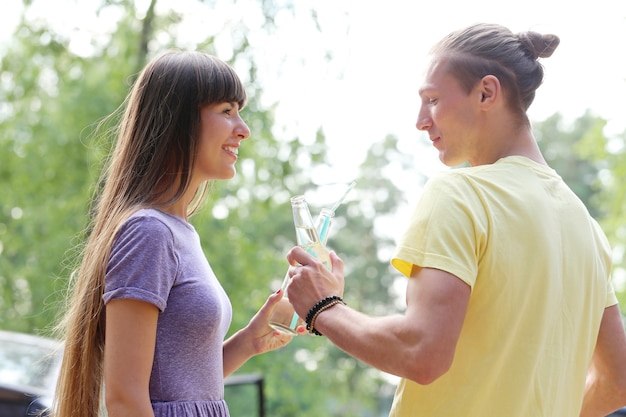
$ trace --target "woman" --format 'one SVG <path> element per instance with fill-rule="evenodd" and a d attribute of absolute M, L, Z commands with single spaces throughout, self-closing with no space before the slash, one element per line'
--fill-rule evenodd
<path fill-rule="evenodd" d="M 239 78 L 229 65 L 205 53 L 169 51 L 152 60 L 140 74 L 126 101 L 126 110 L 119 126 L 118 139 L 101 182 L 103 186 L 96 200 L 94 216 L 80 266 L 76 275 L 65 322 L 65 349 L 53 413 L 55 417 L 97 416 L 102 407 L 101 401 L 103 390 L 108 417 L 179 416 L 225 417 L 229 415 L 223 396 L 223 380 L 252 356 L 283 346 L 291 340 L 268 327 L 269 313 L 282 294 L 273 294 L 246 327 L 224 342 L 232 312 L 230 302 L 203 254 L 198 236 L 188 219 L 199 206 L 209 181 L 233 178 L 240 144 L 251 133 L 239 113 L 246 102 L 246 94 Z"/>
<path fill-rule="evenodd" d="M 514 33 L 498 24 L 476 24 L 450 34 L 435 46 L 420 91 L 421 106 L 417 118 L 417 129 L 427 133 L 442 162 L 453 168 L 429 179 L 390 263 L 407 278 L 405 314 L 377 318 L 355 311 L 336 298 L 343 294 L 343 263 L 334 254 L 332 275 L 298 247 L 289 252 L 290 270 L 289 300 L 301 317 L 308 317 L 307 327 L 321 333 L 349 354 L 381 370 L 401 377 L 390 413 L 393 417 L 440 416 L 603 416 L 626 403 L 626 339 L 611 279 L 611 250 L 605 235 L 580 200 L 546 162 L 535 140 L 527 112 L 545 75 L 540 59 L 550 57 L 559 43 L 559 37 L 532 32 Z"/>

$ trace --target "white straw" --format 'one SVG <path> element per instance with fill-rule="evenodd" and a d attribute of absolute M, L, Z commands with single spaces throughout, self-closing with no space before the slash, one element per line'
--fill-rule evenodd
<path fill-rule="evenodd" d="M 343 202 L 348 193 L 353 189 L 356 184 L 356 182 L 354 181 L 349 184 L 347 189 L 341 197 L 334 205 L 331 209 L 332 212 L 335 212 L 336 210 Z"/>

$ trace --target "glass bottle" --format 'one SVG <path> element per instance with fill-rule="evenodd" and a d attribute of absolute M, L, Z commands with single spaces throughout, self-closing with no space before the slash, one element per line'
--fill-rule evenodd
<path fill-rule="evenodd" d="M 296 196 L 291 199 L 294 223 L 296 233 L 297 245 L 303 248 L 310 254 L 319 259 L 326 268 L 330 270 L 332 269 L 330 258 L 327 250 L 321 241 L 319 231 L 313 222 L 306 200 L 303 196 Z M 325 241 L 328 235 L 328 225 L 322 224 L 325 229 L 323 233 Z M 330 222 L 330 218 L 327 213 L 324 217 L 320 216 L 323 224 L 326 217 Z"/>
<path fill-rule="evenodd" d="M 320 241 L 323 246 L 326 246 L 327 241 L 332 220 L 335 214 L 331 209 L 327 208 L 323 208 L 318 216 L 316 220 L 315 227 L 317 231 Z"/>
<path fill-rule="evenodd" d="M 331 271 L 332 267 L 329 254 L 324 245 L 320 240 L 320 236 L 313 222 L 306 200 L 303 196 L 296 196 L 291 199 L 293 218 L 296 233 L 297 245 L 303 248 L 310 254 L 319 259 L 326 268 Z M 270 318 L 270 326 L 274 329 L 293 336 L 306 332 L 306 326 L 304 322 L 295 312 L 288 300 L 287 288 L 290 277 L 286 274 L 281 287 L 283 294 L 283 298 L 277 305 Z M 335 215 L 331 210 L 323 209 L 318 218 L 318 223 L 322 228 L 322 237 L 325 243 L 328 236 L 328 231 L 331 219 Z"/>

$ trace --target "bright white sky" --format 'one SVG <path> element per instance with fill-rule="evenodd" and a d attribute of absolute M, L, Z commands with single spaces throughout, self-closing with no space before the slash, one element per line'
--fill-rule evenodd
<path fill-rule="evenodd" d="M 452 1 L 445 0 L 425 2 L 401 0 L 373 1 L 317 1 L 321 10 L 320 17 L 341 16 L 341 9 L 350 13 L 347 19 L 336 17 L 337 25 L 345 24 L 348 28 L 345 40 L 338 37 L 327 45 L 337 47 L 339 65 L 343 66 L 343 79 L 333 78 L 333 73 L 309 88 L 306 97 L 289 97 L 293 107 L 301 109 L 298 119 L 314 123 L 322 119 L 332 149 L 350 150 L 358 154 L 367 148 L 359 144 L 379 140 L 389 133 L 395 133 L 406 146 L 406 150 L 416 155 L 418 168 L 437 169 L 438 161 L 434 151 L 426 152 L 415 144 L 429 142 L 415 128 L 418 105 L 417 93 L 426 61 L 426 55 L 432 44 L 451 31 L 479 21 L 503 24 L 515 32 L 530 30 L 558 35 L 562 41 L 552 57 L 545 59 L 546 77 L 529 112 L 531 120 L 542 120 L 559 111 L 569 120 L 581 116 L 587 108 L 610 121 L 607 133 L 622 133 L 626 128 L 626 1 L 600 0 L 578 2 L 567 0 L 529 0 L 513 3 L 500 0 Z M 286 91 L 303 91 L 296 87 L 303 79 L 316 77 L 308 68 L 280 79 Z M 347 145 L 338 147 L 337 142 Z"/>
<path fill-rule="evenodd" d="M 506 4 L 500 0 L 444 0 L 425 2 L 396 0 L 296 0 L 296 20 L 279 11 L 276 17 L 280 30 L 274 35 L 257 34 L 249 41 L 262 52 L 266 62 L 258 62 L 265 71 L 260 73 L 268 102 L 279 101 L 277 119 L 282 128 L 276 133 L 290 137 L 297 134 L 311 141 L 317 128 L 322 125 L 327 137 L 331 157 L 338 166 L 322 176 L 332 176 L 332 180 L 347 183 L 354 178 L 356 164 L 360 162 L 370 144 L 392 133 L 400 138 L 402 149 L 416 158 L 416 169 L 428 172 L 443 168 L 424 136 L 415 129 L 418 101 L 417 94 L 428 51 L 432 44 L 451 31 L 479 21 L 504 24 L 515 32 L 529 30 L 559 35 L 561 42 L 553 56 L 543 61 L 547 75 L 529 112 L 531 120 L 540 121 L 559 111 L 569 121 L 581 116 L 586 109 L 608 120 L 607 135 L 621 133 L 626 127 L 626 0 L 589 0 L 582 2 L 567 0 L 530 0 Z M 234 6 L 231 0 L 218 0 L 218 5 L 212 10 L 197 0 L 160 0 L 160 5 L 173 5 L 180 12 L 186 12 L 186 21 L 179 33 L 192 44 L 206 38 L 207 30 L 222 26 L 227 17 L 234 21 L 241 15 L 252 28 L 260 21 L 249 4 L 259 0 L 239 0 Z M 76 50 L 88 47 L 88 41 L 111 17 L 93 15 L 95 1 L 58 0 L 50 1 L 37 0 L 38 14 L 53 20 L 59 28 L 76 28 Z M 0 15 L 0 42 L 8 41 L 21 6 L 13 0 L 14 9 L 5 4 Z M 321 33 L 316 32 L 308 11 L 313 4 L 318 12 Z M 224 31 L 223 50 L 228 52 L 229 31 Z M 137 0 L 139 10 L 146 10 L 148 0 Z M 324 61 L 327 49 L 333 54 L 333 61 Z M 284 64 L 277 65 L 284 56 L 289 57 Z"/>

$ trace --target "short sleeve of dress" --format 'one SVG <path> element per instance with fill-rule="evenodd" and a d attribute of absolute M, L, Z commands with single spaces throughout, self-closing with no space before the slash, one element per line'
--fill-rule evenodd
<path fill-rule="evenodd" d="M 409 277 L 414 267 L 439 269 L 451 273 L 473 287 L 477 275 L 480 253 L 484 248 L 487 230 L 487 221 L 484 209 L 475 192 L 464 176 L 450 172 L 431 178 L 428 183 L 392 258 L 391 263 L 402 274 Z"/>
<path fill-rule="evenodd" d="M 114 299 L 133 299 L 147 302 L 153 304 L 161 311 L 165 310 L 169 293 L 176 279 L 179 262 L 175 254 L 173 236 L 168 226 L 155 217 L 145 216 L 136 216 L 130 218 L 120 229 L 115 239 L 107 266 L 103 299 L 105 304 Z"/>

